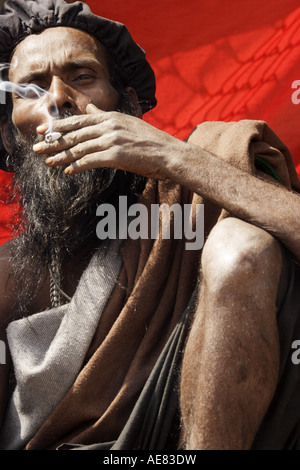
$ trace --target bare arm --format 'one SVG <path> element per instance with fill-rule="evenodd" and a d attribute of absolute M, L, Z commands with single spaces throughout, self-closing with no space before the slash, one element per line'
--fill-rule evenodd
<path fill-rule="evenodd" d="M 300 195 L 246 173 L 227 163 L 200 148 L 181 141 L 153 127 L 140 119 L 114 112 L 106 113 L 98 110 L 89 104 L 88 115 L 75 116 L 56 122 L 53 130 L 68 132 L 64 137 L 50 145 L 41 144 L 33 149 L 42 154 L 57 152 L 57 156 L 46 159 L 46 163 L 51 166 L 69 164 L 65 171 L 70 175 L 93 168 L 102 167 L 113 167 L 137 173 L 147 177 L 163 180 L 169 179 L 190 189 L 230 212 L 234 216 L 265 229 L 280 240 L 291 252 L 297 261 L 300 262 Z M 43 126 L 38 131 L 43 133 Z"/>
<path fill-rule="evenodd" d="M 188 182 L 188 187 L 225 209 L 235 216 L 264 229 L 279 239 L 290 251 L 298 262 L 300 262 L 300 195 L 280 186 L 251 175 L 241 170 L 198 148 L 188 148 L 186 158 L 190 161 L 188 165 L 178 163 L 174 163 L 172 180 L 180 183 L 180 178 Z M 181 173 L 181 177 L 177 178 L 177 173 Z"/>

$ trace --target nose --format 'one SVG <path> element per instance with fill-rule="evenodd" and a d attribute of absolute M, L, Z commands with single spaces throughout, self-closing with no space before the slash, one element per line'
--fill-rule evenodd
<path fill-rule="evenodd" d="M 72 95 L 72 90 L 68 85 L 64 83 L 62 79 L 58 77 L 53 77 L 50 89 L 49 90 L 53 98 L 49 104 L 49 110 L 50 114 L 54 116 L 57 115 L 62 114 L 67 111 L 75 111 L 77 106 L 75 101 Z"/>

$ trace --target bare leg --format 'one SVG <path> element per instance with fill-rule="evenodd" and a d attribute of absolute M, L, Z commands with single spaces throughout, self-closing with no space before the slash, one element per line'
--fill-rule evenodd
<path fill-rule="evenodd" d="M 202 262 L 202 282 L 198 306 L 187 344 L 183 363 L 181 387 L 181 398 L 182 416 L 186 449 L 249 449 L 274 393 L 277 381 L 279 361 L 279 349 L 275 310 L 276 297 L 281 268 L 281 254 L 279 245 L 275 239 L 263 230 L 237 219 L 229 218 L 219 223 L 210 234 L 203 251 Z"/>

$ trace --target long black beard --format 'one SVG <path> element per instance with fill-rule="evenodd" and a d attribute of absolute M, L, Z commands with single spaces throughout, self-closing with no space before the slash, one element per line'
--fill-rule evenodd
<path fill-rule="evenodd" d="M 103 168 L 86 171 L 77 175 L 65 175 L 63 167 L 50 168 L 44 162 L 43 156 L 37 155 L 31 150 L 33 141 L 24 146 L 24 141 L 19 135 L 15 135 L 14 142 L 13 159 L 12 163 L 15 169 L 14 182 L 14 192 L 18 196 L 22 211 L 16 230 L 15 237 L 12 243 L 12 272 L 16 288 L 16 304 L 17 316 L 25 316 L 32 299 L 45 280 L 53 252 L 55 252 L 61 265 L 65 260 L 78 252 L 90 243 L 101 243 L 96 238 L 96 225 L 99 220 L 96 216 L 96 209 L 100 203 L 108 203 L 113 204 L 117 211 L 119 195 L 127 195 L 129 204 L 135 202 L 144 188 L 145 179 L 137 175 L 113 169 Z"/>

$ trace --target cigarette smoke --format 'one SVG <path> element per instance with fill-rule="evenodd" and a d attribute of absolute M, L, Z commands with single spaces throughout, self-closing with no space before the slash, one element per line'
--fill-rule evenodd
<path fill-rule="evenodd" d="M 51 103 L 51 108 L 52 114 L 49 113 L 48 108 L 45 103 L 46 114 L 48 115 L 48 121 L 49 127 L 46 133 L 52 132 L 52 122 L 53 118 L 58 117 L 59 113 L 57 105 L 53 94 L 36 85 L 24 83 L 18 84 L 12 82 L 7 80 L 3 80 L 3 72 L 12 66 L 11 64 L 0 64 L 0 91 L 7 93 L 14 93 L 24 99 L 32 100 L 41 99 L 47 95 Z M 5 102 L 2 98 L 1 102 L 5 105 Z M 14 62 L 14 68 L 16 65 Z"/>

